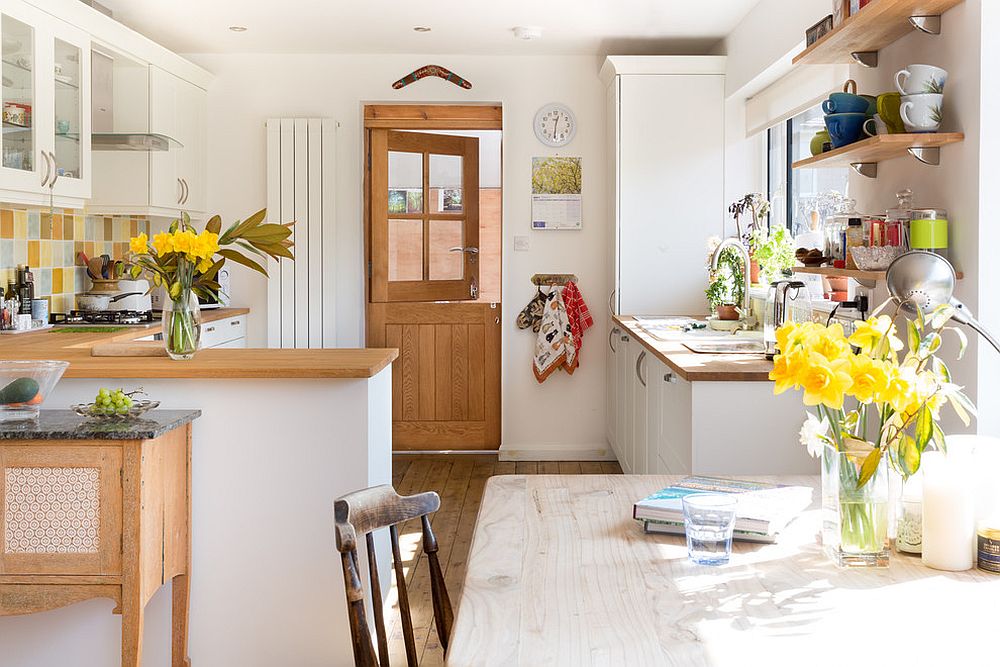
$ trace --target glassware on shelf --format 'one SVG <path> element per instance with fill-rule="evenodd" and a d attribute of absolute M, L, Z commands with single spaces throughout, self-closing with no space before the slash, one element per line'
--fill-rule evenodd
<path fill-rule="evenodd" d="M 930 251 L 949 259 L 949 246 L 947 213 L 944 209 L 926 208 L 912 210 L 910 224 L 910 244 L 912 249 Z"/>
<path fill-rule="evenodd" d="M 909 241 L 910 223 L 913 207 L 912 202 L 913 192 L 909 188 L 896 192 L 897 202 L 896 207 L 886 210 L 885 245 L 896 246 L 902 246 L 909 249 L 910 245 Z"/>

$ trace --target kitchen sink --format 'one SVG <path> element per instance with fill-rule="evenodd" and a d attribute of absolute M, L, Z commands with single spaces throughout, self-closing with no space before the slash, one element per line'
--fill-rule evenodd
<path fill-rule="evenodd" d="M 721 339 L 714 339 L 694 340 L 682 341 L 684 346 L 695 353 L 716 354 L 763 354 L 766 349 L 765 343 L 761 340 L 733 338 Z"/>

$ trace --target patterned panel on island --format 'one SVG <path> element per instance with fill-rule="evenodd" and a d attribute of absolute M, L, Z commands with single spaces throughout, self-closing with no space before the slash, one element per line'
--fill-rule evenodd
<path fill-rule="evenodd" d="M 88 467 L 13 467 L 5 469 L 4 516 L 4 554 L 70 554 L 97 553 L 99 549 L 100 517 L 100 469 Z"/>

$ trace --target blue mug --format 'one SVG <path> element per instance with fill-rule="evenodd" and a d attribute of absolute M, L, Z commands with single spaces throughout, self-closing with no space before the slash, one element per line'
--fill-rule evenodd
<path fill-rule="evenodd" d="M 822 103 L 822 108 L 825 114 L 838 114 L 847 113 L 866 112 L 870 106 L 870 101 L 859 95 L 842 92 L 839 92 L 830 94 L 829 98 Z"/>
<path fill-rule="evenodd" d="M 855 142 L 861 137 L 863 129 L 867 116 L 863 111 L 854 113 L 847 113 L 827 114 L 824 119 L 831 138 L 831 142 L 834 148 L 839 148 Z"/>

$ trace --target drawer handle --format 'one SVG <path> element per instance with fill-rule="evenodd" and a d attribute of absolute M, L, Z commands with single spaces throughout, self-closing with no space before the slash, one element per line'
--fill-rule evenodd
<path fill-rule="evenodd" d="M 206 327 L 205 331 L 206 333 L 210 333 L 215 331 L 215 327 L 214 326 L 212 327 Z"/>
<path fill-rule="evenodd" d="M 231 326 L 239 326 L 241 323 L 241 321 L 239 320 L 232 320 L 230 323 Z"/>
<path fill-rule="evenodd" d="M 609 336 L 608 341 L 609 347 L 613 353 L 617 352 L 613 344 L 613 340 L 615 336 L 619 331 L 616 327 L 609 332 Z"/>

